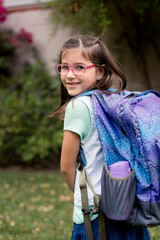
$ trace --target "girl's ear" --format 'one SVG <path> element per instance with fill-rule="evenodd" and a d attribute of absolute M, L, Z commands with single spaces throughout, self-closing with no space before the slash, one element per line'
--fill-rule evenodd
<path fill-rule="evenodd" d="M 104 76 L 104 71 L 105 73 L 104 68 L 106 66 L 102 66 L 102 67 L 97 69 L 97 80 L 100 81 Z"/>
<path fill-rule="evenodd" d="M 102 80 L 103 77 L 100 77 L 97 79 L 98 81 Z"/>

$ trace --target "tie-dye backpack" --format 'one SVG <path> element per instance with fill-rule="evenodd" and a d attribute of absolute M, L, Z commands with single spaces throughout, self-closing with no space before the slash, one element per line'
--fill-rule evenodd
<path fill-rule="evenodd" d="M 120 94 L 115 93 L 111 94 L 103 94 L 98 90 L 91 90 L 80 95 L 91 96 L 95 116 L 95 120 L 101 144 L 105 162 L 105 164 L 102 175 L 102 194 L 100 203 L 100 207 L 105 214 L 110 218 L 116 220 L 126 220 L 133 225 L 144 226 L 156 226 L 160 224 L 160 94 L 154 91 L 138 92 L 123 91 L 125 92 Z M 112 177 L 107 167 L 119 161 L 128 161 L 132 170 L 132 172 L 126 177 L 120 180 Z M 81 160 L 85 166 L 85 157 L 81 151 Z"/>

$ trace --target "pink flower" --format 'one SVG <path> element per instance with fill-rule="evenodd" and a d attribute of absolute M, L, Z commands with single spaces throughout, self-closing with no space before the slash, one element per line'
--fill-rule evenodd
<path fill-rule="evenodd" d="M 0 22 L 4 22 L 6 20 L 7 16 L 7 12 L 6 8 L 2 6 L 3 2 L 4 1 L 0 0 Z"/>
<path fill-rule="evenodd" d="M 18 41 L 17 37 L 14 37 L 10 39 L 10 43 L 14 45 L 15 46 L 20 46 L 20 42 Z"/>
<path fill-rule="evenodd" d="M 11 39 L 10 40 L 10 44 L 11 42 L 14 46 L 19 47 L 24 47 L 24 45 L 29 44 L 31 44 L 33 42 L 33 38 L 32 34 L 28 32 L 23 28 L 22 28 L 16 36 Z"/>
<path fill-rule="evenodd" d="M 20 31 L 17 36 L 20 41 L 23 41 L 29 43 L 29 44 L 33 42 L 33 38 L 32 34 L 28 32 L 23 28 L 21 28 Z"/>

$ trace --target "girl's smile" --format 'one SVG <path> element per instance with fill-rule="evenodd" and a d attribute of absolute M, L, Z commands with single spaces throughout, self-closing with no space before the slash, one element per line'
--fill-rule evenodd
<path fill-rule="evenodd" d="M 67 82 L 66 85 L 68 85 L 70 87 L 74 87 L 79 84 L 81 83 L 71 82 Z"/>
<path fill-rule="evenodd" d="M 101 74 L 95 66 L 94 68 L 92 68 L 86 69 L 84 74 L 80 76 L 75 75 L 71 68 L 68 72 L 69 73 L 63 74 L 61 74 L 61 80 L 64 86 L 67 90 L 69 95 L 72 96 L 74 96 L 79 95 L 79 94 L 88 90 L 94 86 L 97 80 L 101 75 L 102 77 L 102 72 Z M 81 48 L 76 48 L 74 49 L 70 49 L 66 51 L 62 54 L 62 64 L 67 64 L 65 65 L 71 66 L 75 64 L 81 64 L 86 66 L 94 64 L 88 59 L 83 57 Z"/>

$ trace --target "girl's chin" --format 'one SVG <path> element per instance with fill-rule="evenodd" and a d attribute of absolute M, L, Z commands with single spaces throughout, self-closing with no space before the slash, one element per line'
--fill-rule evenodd
<path fill-rule="evenodd" d="M 67 90 L 68 94 L 73 97 L 78 95 L 82 93 L 82 91 L 77 91 L 71 90 Z"/>
<path fill-rule="evenodd" d="M 69 93 L 68 92 L 69 96 L 74 97 L 80 94 L 80 93 L 77 94 Z"/>

